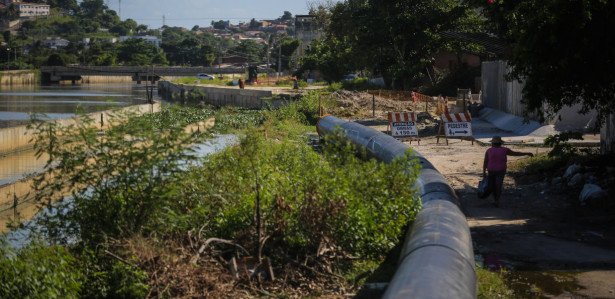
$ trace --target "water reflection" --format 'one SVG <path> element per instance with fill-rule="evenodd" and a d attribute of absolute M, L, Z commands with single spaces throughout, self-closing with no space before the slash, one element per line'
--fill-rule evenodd
<path fill-rule="evenodd" d="M 34 221 L 30 220 L 22 228 L 8 232 L 7 225 L 17 218 L 21 220 L 28 220 L 37 217 L 38 209 L 36 203 L 31 200 L 31 197 L 19 198 L 22 201 L 17 203 L 16 209 L 12 208 L 11 203 L 4 205 L 0 204 L 0 233 L 7 232 L 9 243 L 13 246 L 18 248 L 27 244 Z M 239 138 L 235 135 L 227 134 L 225 135 L 216 135 L 211 139 L 199 144 L 195 144 L 192 148 L 195 156 L 202 158 L 214 153 L 219 152 L 228 147 L 235 145 L 239 143 Z M 31 180 L 24 180 L 9 186 L 0 187 L 0 193 L 4 190 L 10 192 L 11 188 L 26 189 L 21 191 L 17 190 L 17 193 L 26 194 L 30 191 Z M 49 213 L 49 210 L 45 209 L 41 213 Z M 66 196 L 64 200 L 70 200 L 70 196 Z M 2 194 L 0 194 L 0 201 L 2 199 Z"/>
<path fill-rule="evenodd" d="M 0 86 L 0 128 L 22 125 L 29 121 L 29 113 L 45 113 L 50 118 L 67 118 L 73 116 L 75 112 L 79 110 L 85 113 L 107 110 L 112 108 L 144 103 L 146 96 L 143 85 L 126 84 L 90 84 L 73 86 L 62 85 L 56 86 L 38 86 L 34 85 L 16 86 Z"/>

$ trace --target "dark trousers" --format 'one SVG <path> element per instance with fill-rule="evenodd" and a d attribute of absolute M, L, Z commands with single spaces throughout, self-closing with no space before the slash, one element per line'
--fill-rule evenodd
<path fill-rule="evenodd" d="M 498 203 L 503 189 L 503 182 L 506 172 L 507 171 L 488 171 L 487 179 L 488 181 L 488 190 L 493 194 L 495 202 Z"/>

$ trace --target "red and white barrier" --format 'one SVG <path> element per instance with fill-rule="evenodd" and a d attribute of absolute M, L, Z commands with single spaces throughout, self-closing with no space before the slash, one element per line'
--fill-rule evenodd
<path fill-rule="evenodd" d="M 473 120 L 468 112 L 464 112 L 462 113 L 445 113 L 441 115 L 441 117 L 442 121 L 446 123 L 451 122 L 470 122 Z"/>
<path fill-rule="evenodd" d="M 409 121 L 415 122 L 417 118 L 416 119 L 416 114 L 417 113 L 404 111 L 405 112 L 388 112 L 388 117 L 389 123 L 396 122 L 411 122 Z"/>

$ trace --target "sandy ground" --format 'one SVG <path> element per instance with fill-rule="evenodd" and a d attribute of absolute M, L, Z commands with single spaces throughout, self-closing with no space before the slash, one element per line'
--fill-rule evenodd
<path fill-rule="evenodd" d="M 517 295 L 524 298 L 615 298 L 615 240 L 612 223 L 608 227 L 599 222 L 581 221 L 566 199 L 567 195 L 549 187 L 548 183 L 540 181 L 524 182 L 509 175 L 505 178 L 505 188 L 500 206 L 494 207 L 491 199 L 478 199 L 475 190 L 482 173 L 482 163 L 486 147 L 466 141 L 450 140 L 448 147 L 441 141 L 437 145 L 434 137 L 422 138 L 420 145 L 413 142 L 412 146 L 432 162 L 446 178 L 459 195 L 471 229 L 478 262 L 492 269 L 504 268 L 510 269 L 508 277 Z M 545 148 L 510 146 L 515 150 L 535 153 L 544 152 Z M 509 164 L 513 161 L 524 157 L 510 157 Z"/>

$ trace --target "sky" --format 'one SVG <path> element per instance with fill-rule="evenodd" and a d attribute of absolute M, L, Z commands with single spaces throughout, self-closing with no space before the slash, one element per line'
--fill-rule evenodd
<path fill-rule="evenodd" d="M 196 25 L 203 27 L 209 26 L 212 20 L 228 20 L 235 24 L 241 21 L 248 21 L 252 18 L 258 19 L 273 19 L 281 16 L 284 11 L 289 11 L 294 15 L 308 13 L 308 2 L 314 2 L 314 0 L 121 0 L 121 20 L 130 18 L 153 29 L 161 27 L 163 23 L 163 14 L 166 18 L 166 25 L 184 27 L 189 29 Z M 108 6 L 120 14 L 119 5 L 120 0 L 105 0 Z"/>

